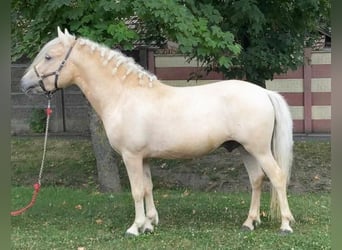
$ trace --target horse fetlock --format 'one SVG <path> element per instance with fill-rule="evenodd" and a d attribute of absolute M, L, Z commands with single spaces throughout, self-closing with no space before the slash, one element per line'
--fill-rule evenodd
<path fill-rule="evenodd" d="M 255 228 L 261 224 L 261 221 L 259 216 L 253 216 L 249 215 L 245 222 L 243 223 L 243 227 L 246 227 L 250 229 L 250 230 L 254 230 Z"/>
<path fill-rule="evenodd" d="M 158 215 L 156 211 L 152 213 L 151 213 L 147 216 L 146 217 L 145 222 L 143 228 L 143 232 L 145 232 L 150 233 L 154 231 L 154 226 L 158 225 L 159 221 Z"/>
<path fill-rule="evenodd" d="M 156 211 L 152 214 L 147 216 L 147 219 L 151 221 L 150 222 L 154 225 L 158 225 L 159 221 L 158 213 Z"/>
<path fill-rule="evenodd" d="M 152 220 L 152 224 L 157 226 L 159 223 L 159 218 L 157 214 L 156 217 Z"/>
<path fill-rule="evenodd" d="M 287 213 L 286 214 L 281 216 L 282 222 L 282 224 L 287 224 L 296 222 L 295 221 L 295 220 L 291 212 Z"/>
<path fill-rule="evenodd" d="M 253 221 L 247 221 L 243 223 L 242 228 L 244 231 L 253 231 L 255 228 Z"/>
<path fill-rule="evenodd" d="M 140 220 L 135 220 L 131 227 L 126 231 L 126 235 L 129 236 L 138 236 L 139 234 L 144 232 L 145 228 L 146 220 L 142 220 L 138 219 Z"/>
<path fill-rule="evenodd" d="M 291 212 L 288 217 L 287 217 L 290 222 L 295 222 L 295 220 Z"/>
<path fill-rule="evenodd" d="M 134 224 L 126 231 L 125 236 L 127 237 L 138 236 L 140 234 L 139 231 L 138 227 Z"/>
<path fill-rule="evenodd" d="M 260 225 L 261 223 L 260 217 L 259 219 L 252 220 L 254 221 L 252 222 L 254 227 L 256 227 Z"/>
<path fill-rule="evenodd" d="M 280 228 L 280 232 L 288 234 L 288 233 L 292 233 L 293 231 L 293 230 L 290 225 L 290 221 L 288 220 L 283 220 Z"/>
<path fill-rule="evenodd" d="M 142 232 L 147 233 L 152 233 L 154 231 L 154 227 L 151 222 L 150 220 L 146 220 L 146 221 L 143 227 Z"/>

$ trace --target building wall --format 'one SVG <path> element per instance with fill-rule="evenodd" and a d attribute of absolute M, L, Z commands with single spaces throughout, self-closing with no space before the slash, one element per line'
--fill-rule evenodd
<path fill-rule="evenodd" d="M 49 128 L 50 132 L 67 132 L 81 134 L 89 134 L 88 117 L 88 103 L 78 87 L 73 86 L 61 91 L 56 92 L 51 101 L 51 107 L 53 112 L 51 116 Z M 34 109 L 46 109 L 47 105 L 47 97 L 39 95 L 35 96 L 26 96 L 20 89 L 20 80 L 24 73 L 24 72 L 28 65 L 24 64 L 13 64 L 11 68 L 11 134 L 24 134 L 31 133 L 29 123 L 30 118 Z"/>
<path fill-rule="evenodd" d="M 289 71 L 288 73 L 280 75 L 275 75 L 273 81 L 266 81 L 266 88 L 277 91 L 283 95 L 289 104 L 294 123 L 294 132 L 299 133 L 330 133 L 331 115 L 331 55 L 330 51 L 320 52 L 311 52 L 311 50 L 306 50 L 306 55 L 309 59 L 306 64 L 295 71 Z M 163 82 L 175 86 L 184 86 L 205 84 L 225 79 L 222 73 L 211 72 L 207 75 L 196 61 L 187 62 L 182 55 L 155 54 L 151 51 L 145 53 L 144 51 L 144 56 L 139 56 L 145 61 L 144 65 Z M 81 134 L 89 134 L 88 115 L 88 103 L 78 87 L 74 86 L 57 92 L 52 100 L 53 115 L 51 116 L 50 129 L 51 132 L 67 132 Z M 30 133 L 29 120 L 33 109 L 37 108 L 42 109 L 46 108 L 47 101 L 44 96 L 36 97 L 28 97 L 20 90 L 19 82 L 27 66 L 22 64 L 13 64 L 11 69 L 12 73 L 11 96 L 12 107 L 11 122 L 11 130 L 12 134 L 17 134 Z M 189 78 L 193 79 L 188 81 Z"/>
<path fill-rule="evenodd" d="M 315 133 L 323 133 L 330 132 L 331 120 L 331 52 L 312 52 L 311 55 L 310 65 L 307 64 L 296 70 L 283 75 L 275 76 L 273 81 L 267 81 L 266 84 L 267 88 L 280 92 L 286 99 L 289 103 L 294 123 L 294 132 Z"/>
<path fill-rule="evenodd" d="M 295 71 L 290 71 L 285 74 L 279 75 L 275 75 L 273 81 L 266 81 L 267 88 L 278 92 L 283 95 L 288 102 L 293 119 L 294 128 L 294 132 L 299 133 L 330 133 L 331 115 L 331 55 L 330 51 L 312 51 L 308 48 L 305 53 L 308 59 L 304 66 L 299 68 Z M 191 86 L 209 83 L 224 79 L 223 75 L 219 73 L 211 73 L 207 76 L 201 69 L 196 61 L 187 62 L 182 55 L 166 55 L 154 55 L 154 63 L 152 70 L 162 82 L 175 86 Z M 200 76 L 198 80 L 192 80 L 188 81 L 190 75 L 195 73 Z"/>

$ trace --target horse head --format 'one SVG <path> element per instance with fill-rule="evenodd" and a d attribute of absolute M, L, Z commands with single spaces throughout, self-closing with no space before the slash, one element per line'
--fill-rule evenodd
<path fill-rule="evenodd" d="M 57 29 L 58 33 L 58 37 L 46 43 L 26 71 L 21 80 L 21 87 L 24 92 L 28 94 L 31 93 L 43 93 L 49 96 L 59 89 L 64 88 L 71 84 L 73 77 L 72 63 L 68 60 L 76 41 L 75 36 L 69 34 L 66 28 L 64 34 L 59 27 Z"/>

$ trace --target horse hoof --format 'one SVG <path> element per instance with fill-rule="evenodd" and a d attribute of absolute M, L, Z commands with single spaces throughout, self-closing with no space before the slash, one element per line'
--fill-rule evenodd
<path fill-rule="evenodd" d="M 154 230 L 150 228 L 146 228 L 144 231 L 145 234 L 151 234 L 155 231 Z"/>
<path fill-rule="evenodd" d="M 137 235 L 129 232 L 125 232 L 124 236 L 126 237 L 124 238 L 133 238 L 139 236 Z"/>
<path fill-rule="evenodd" d="M 252 223 L 255 229 L 256 228 L 261 224 L 261 221 L 259 220 L 253 220 L 253 223 Z"/>
<path fill-rule="evenodd" d="M 242 225 L 241 230 L 241 231 L 248 232 L 252 232 L 253 230 L 247 226 L 246 225 Z"/>
<path fill-rule="evenodd" d="M 293 232 L 290 230 L 284 229 L 280 229 L 279 234 L 282 235 L 286 236 L 287 235 L 291 234 Z"/>

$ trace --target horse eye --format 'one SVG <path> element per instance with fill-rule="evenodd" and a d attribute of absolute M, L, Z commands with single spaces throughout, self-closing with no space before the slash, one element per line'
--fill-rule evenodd
<path fill-rule="evenodd" d="M 45 55 L 45 59 L 47 60 L 51 60 L 52 57 L 48 55 Z"/>

